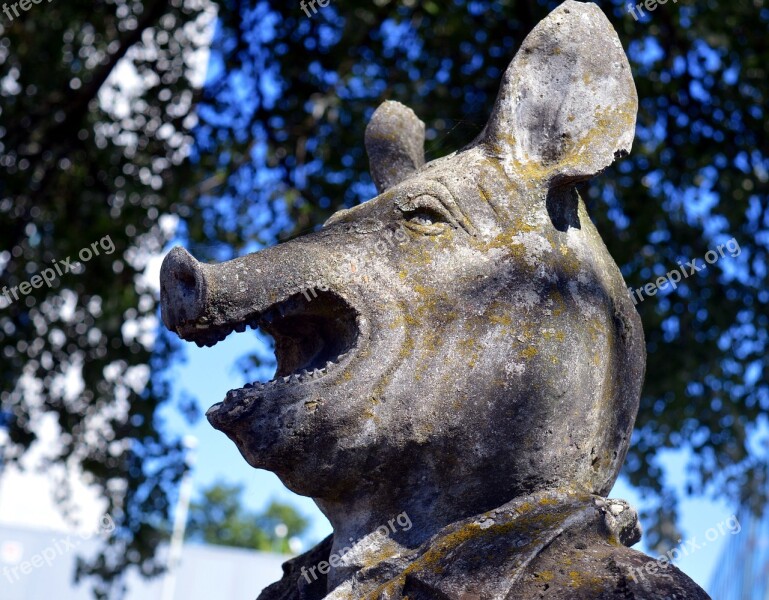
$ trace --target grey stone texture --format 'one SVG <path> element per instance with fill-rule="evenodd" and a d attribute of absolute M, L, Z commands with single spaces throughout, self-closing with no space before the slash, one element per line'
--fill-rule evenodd
<path fill-rule="evenodd" d="M 275 338 L 276 379 L 233 390 L 207 413 L 210 423 L 231 438 L 250 465 L 275 472 L 290 490 L 313 498 L 334 527 L 333 537 L 285 565 L 285 578 L 261 594 L 260 599 L 471 599 L 554 598 L 700 599 L 708 596 L 673 565 L 661 568 L 648 557 L 627 547 L 640 538 L 635 511 L 620 501 L 606 500 L 625 457 L 637 410 L 646 363 L 642 325 L 620 273 L 590 219 L 574 185 L 596 175 L 631 148 L 638 99 L 627 59 L 615 31 L 597 5 L 567 0 L 528 35 L 505 75 L 489 123 L 475 142 L 450 156 L 424 164 L 424 126 L 409 108 L 388 101 L 375 112 L 365 135 L 379 196 L 352 209 L 339 211 L 319 231 L 220 265 L 201 264 L 180 247 L 171 251 L 162 267 L 162 315 L 165 325 L 184 339 L 211 346 L 235 331 L 257 326 Z M 409 515 L 410 528 L 392 527 L 395 515 Z"/>

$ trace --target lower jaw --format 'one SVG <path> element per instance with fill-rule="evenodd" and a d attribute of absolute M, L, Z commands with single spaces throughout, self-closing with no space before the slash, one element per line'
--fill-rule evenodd
<path fill-rule="evenodd" d="M 313 404 L 313 389 L 322 385 L 327 389 L 333 386 L 341 384 L 351 379 L 350 370 L 356 360 L 367 355 L 366 344 L 369 329 L 365 320 L 359 316 L 357 320 L 358 332 L 357 339 L 347 350 L 332 361 L 327 362 L 325 367 L 314 369 L 303 369 L 285 376 L 276 377 L 271 381 L 250 383 L 243 387 L 229 391 L 224 400 L 211 406 L 206 413 L 206 417 L 214 428 L 228 434 L 240 425 L 246 425 L 252 415 L 260 408 L 267 411 L 273 410 L 277 411 L 298 403 Z"/>
<path fill-rule="evenodd" d="M 230 390 L 223 401 L 213 405 L 207 411 L 206 415 L 211 425 L 220 430 L 230 428 L 238 421 L 248 418 L 263 402 L 269 396 L 281 398 L 281 404 L 286 405 L 293 404 L 310 396 L 311 386 L 320 383 L 346 371 L 352 358 L 352 350 L 339 357 L 337 363 L 329 363 L 322 369 L 305 370 L 276 378 L 268 382 L 257 382 L 248 384 L 242 388 Z M 286 402 L 286 395 L 295 397 Z"/>
<path fill-rule="evenodd" d="M 303 369 L 297 372 L 283 376 L 277 376 L 272 380 L 268 382 L 256 382 L 248 384 L 241 389 L 246 390 L 253 390 L 257 392 L 283 388 L 301 383 L 311 383 L 319 380 L 336 371 L 347 358 L 349 353 L 345 353 L 336 358 L 336 362 L 328 361 L 324 367 L 311 369 Z"/>

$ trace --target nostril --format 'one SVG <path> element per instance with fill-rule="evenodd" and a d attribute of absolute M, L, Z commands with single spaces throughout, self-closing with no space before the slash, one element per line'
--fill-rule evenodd
<path fill-rule="evenodd" d="M 179 291 L 186 297 L 190 296 L 194 299 L 197 282 L 195 272 L 185 270 L 181 270 L 174 274 L 177 281 Z"/>
<path fill-rule="evenodd" d="M 182 273 L 177 273 L 174 278 L 174 282 L 170 299 L 179 312 L 184 313 L 185 316 L 197 313 L 197 304 L 198 289 L 196 277 L 193 273 L 187 272 Z M 188 316 L 179 320 L 191 320 Z M 192 319 L 196 318 L 193 315 Z"/>
<path fill-rule="evenodd" d="M 170 251 L 163 262 L 160 275 L 161 291 L 161 314 L 163 321 L 167 328 L 175 330 L 184 323 L 197 320 L 204 311 L 205 295 L 205 279 L 200 263 L 183 248 L 177 247 Z"/>

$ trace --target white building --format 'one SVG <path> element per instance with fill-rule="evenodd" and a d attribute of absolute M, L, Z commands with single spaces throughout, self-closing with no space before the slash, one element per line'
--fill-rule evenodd
<path fill-rule="evenodd" d="M 78 534 L 69 534 L 59 531 L 0 525 L 0 600 L 47 600 L 53 598 L 65 600 L 93 600 L 90 584 L 87 580 L 76 586 L 74 578 L 77 557 L 94 551 L 99 543 L 95 540 L 85 540 Z M 210 600 L 215 597 L 230 600 L 254 600 L 261 590 L 282 577 L 281 566 L 288 556 L 217 546 L 189 544 L 184 546 L 172 596 L 174 600 Z M 128 575 L 123 582 L 130 588 L 125 600 L 162 600 L 164 575 L 148 581 L 134 575 Z"/>

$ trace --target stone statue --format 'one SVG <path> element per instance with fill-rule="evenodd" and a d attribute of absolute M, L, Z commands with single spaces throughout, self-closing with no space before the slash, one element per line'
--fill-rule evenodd
<path fill-rule="evenodd" d="M 162 268 L 162 315 L 165 325 L 184 339 L 209 346 L 248 326 L 261 328 L 275 339 L 276 379 L 234 390 L 207 412 L 208 420 L 232 439 L 251 466 L 275 472 L 290 490 L 313 498 L 333 526 L 334 534 L 305 554 L 284 564 L 284 578 L 262 593 L 261 600 L 456 599 L 704 599 L 705 592 L 673 566 L 628 548 L 641 538 L 635 511 L 622 501 L 606 500 L 625 457 L 638 406 L 645 365 L 642 325 L 620 273 L 592 223 L 574 185 L 594 176 L 631 149 L 638 99 L 627 59 L 615 31 L 596 4 L 568 0 L 541 22 L 527 38 L 508 69 L 487 126 L 473 143 L 450 156 L 424 164 L 424 124 L 405 106 L 388 101 L 375 112 L 365 135 L 378 197 L 337 214 L 315 233 L 218 265 L 201 264 L 180 247 L 171 251 Z"/>

